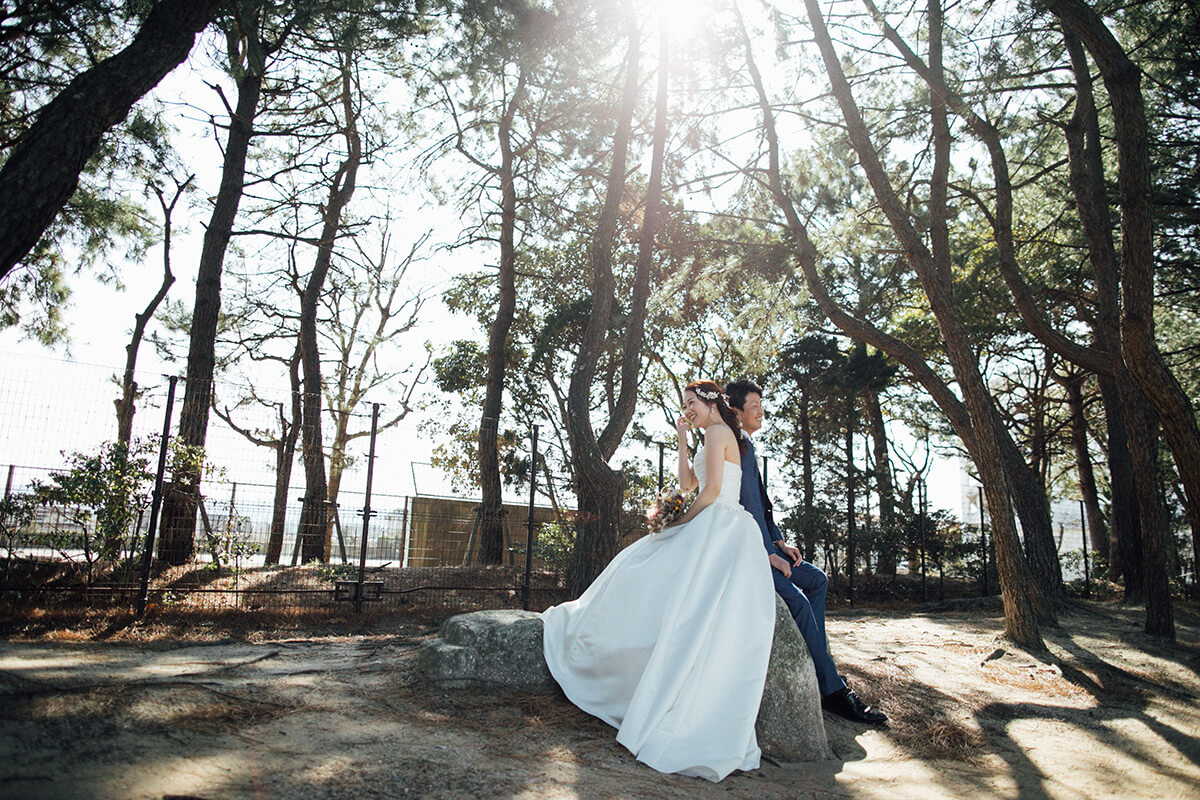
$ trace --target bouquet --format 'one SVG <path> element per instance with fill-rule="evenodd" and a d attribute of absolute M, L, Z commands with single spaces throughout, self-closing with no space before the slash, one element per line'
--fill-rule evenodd
<path fill-rule="evenodd" d="M 647 525 L 652 533 L 660 532 L 666 527 L 681 518 L 690 506 L 693 499 L 692 492 L 685 493 L 679 490 L 670 491 L 665 489 L 656 498 L 647 511 L 646 516 Z"/>

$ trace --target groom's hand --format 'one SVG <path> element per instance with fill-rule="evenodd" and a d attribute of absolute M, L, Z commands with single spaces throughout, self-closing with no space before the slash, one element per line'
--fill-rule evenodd
<path fill-rule="evenodd" d="M 769 559 L 770 563 L 773 568 L 779 571 L 787 577 L 790 578 L 791 574 L 791 566 L 788 561 L 778 554 L 770 554 Z"/>
<path fill-rule="evenodd" d="M 799 566 L 803 560 L 800 551 L 795 547 L 787 544 L 782 541 L 777 541 L 776 546 L 791 562 L 792 566 Z"/>

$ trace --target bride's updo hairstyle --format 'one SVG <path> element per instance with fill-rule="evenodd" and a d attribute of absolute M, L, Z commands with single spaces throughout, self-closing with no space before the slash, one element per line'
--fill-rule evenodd
<path fill-rule="evenodd" d="M 732 430 L 738 443 L 739 452 L 743 454 L 747 451 L 748 445 L 745 437 L 741 435 L 741 428 L 736 413 L 731 409 L 727 397 L 715 382 L 706 380 L 690 382 L 683 391 L 693 393 L 702 401 L 709 405 L 715 405 L 722 419 Z"/>

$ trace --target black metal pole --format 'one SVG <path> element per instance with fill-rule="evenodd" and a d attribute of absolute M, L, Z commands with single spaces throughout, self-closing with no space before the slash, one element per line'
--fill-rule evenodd
<path fill-rule="evenodd" d="M 371 511 L 371 501 L 377 432 L 380 403 L 372 403 L 372 417 L 364 507 L 362 511 L 363 519 L 361 537 L 359 572 L 355 598 L 355 612 L 361 612 L 363 603 L 368 536 L 370 519 L 374 512 Z"/>
<path fill-rule="evenodd" d="M 7 588 L 9 581 L 9 577 L 15 541 L 15 530 L 9 534 L 8 541 L 8 553 L 5 563 L 3 578 L 3 586 Z M 15 465 L 9 464 L 4 499 L 6 501 L 10 499 L 15 469 Z M 136 537 L 138 528 L 135 528 L 134 537 Z M 133 545 L 131 545 L 131 558 L 132 554 Z"/>
<path fill-rule="evenodd" d="M 921 558 L 921 580 L 923 600 L 928 600 L 926 558 L 926 499 L 927 489 L 923 477 L 918 483 L 919 518 Z"/>
<path fill-rule="evenodd" d="M 226 519 L 226 525 L 224 546 L 226 550 L 225 554 L 227 559 L 231 556 L 234 564 L 233 575 L 233 586 L 235 603 L 236 607 L 241 608 L 239 584 L 241 569 L 241 547 L 234 547 L 234 542 L 237 537 L 236 501 L 237 485 L 236 480 L 232 485 L 228 511 Z"/>
<path fill-rule="evenodd" d="M 1088 546 L 1088 540 L 1084 502 L 1081 498 L 1080 503 L 1080 513 L 1082 544 L 1083 548 L 1084 582 L 1084 599 L 1090 599 L 1090 576 Z"/>
<path fill-rule="evenodd" d="M 525 550 L 525 564 L 522 590 L 523 610 L 529 610 L 532 557 L 532 551 L 534 544 L 534 509 L 536 486 L 538 447 L 538 436 L 539 426 L 535 424 L 532 428 L 530 483 L 530 492 L 528 512 L 527 535 Z M 660 445 L 660 475 L 659 484 L 661 489 L 662 481 L 662 445 Z"/>
<path fill-rule="evenodd" d="M 665 443 L 658 442 L 659 455 L 658 466 L 658 489 L 661 493 L 663 489 L 664 483 L 664 457 Z"/>
<path fill-rule="evenodd" d="M 977 489 L 978 493 L 981 544 L 982 552 L 982 596 L 986 597 L 989 593 L 989 569 L 990 551 L 987 542 L 987 538 L 984 519 L 984 497 L 982 485 Z"/>
<path fill-rule="evenodd" d="M 404 506 L 402 514 L 401 537 L 401 550 L 400 559 L 402 567 L 408 567 L 409 533 L 409 496 L 406 495 L 404 499 Z"/>
<path fill-rule="evenodd" d="M 302 537 L 298 522 L 294 543 L 293 551 L 291 559 L 291 566 L 297 566 L 300 555 L 302 541 Z M 301 513 L 305 499 L 303 496 L 296 501 L 301 507 Z"/>
<path fill-rule="evenodd" d="M 847 595 L 849 606 L 854 607 L 854 599 L 856 564 L 856 541 L 857 535 L 855 506 L 856 496 L 856 468 L 854 463 L 853 444 L 853 430 L 852 421 L 847 421 L 845 442 L 847 454 L 847 561 L 848 586 Z"/>
<path fill-rule="evenodd" d="M 169 376 L 168 381 L 168 392 L 154 489 L 152 495 L 152 505 L 143 558 L 139 590 L 136 607 L 136 612 L 139 617 L 144 613 L 148 597 L 148 589 L 153 557 L 154 543 L 162 499 L 162 490 L 175 394 L 178 380 L 178 376 Z"/>

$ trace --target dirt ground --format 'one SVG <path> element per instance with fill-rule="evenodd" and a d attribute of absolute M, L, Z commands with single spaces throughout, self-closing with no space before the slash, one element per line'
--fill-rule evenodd
<path fill-rule="evenodd" d="M 414 618 L 388 620 L 353 636 L 287 632 L 234 636 L 201 627 L 160 637 L 135 628 L 106 632 L 102 641 L 63 631 L 0 641 L 0 798 L 439 798 L 746 798 L 880 798 L 1200 798 L 1200 627 L 1194 609 L 1180 611 L 1178 644 L 1166 647 L 1140 634 L 1139 612 L 1110 604 L 1082 604 L 1063 617 L 1061 628 L 1046 631 L 1051 657 L 1041 661 L 999 642 L 1001 619 L 993 612 L 834 612 L 827 624 L 835 659 L 860 694 L 889 711 L 891 727 L 873 729 L 825 716 L 836 761 L 764 765 L 718 783 L 652 772 L 614 742 L 614 731 L 555 696 L 482 690 L 442 691 L 423 685 L 415 672 L 416 648 L 436 631 L 436 624 Z"/>

